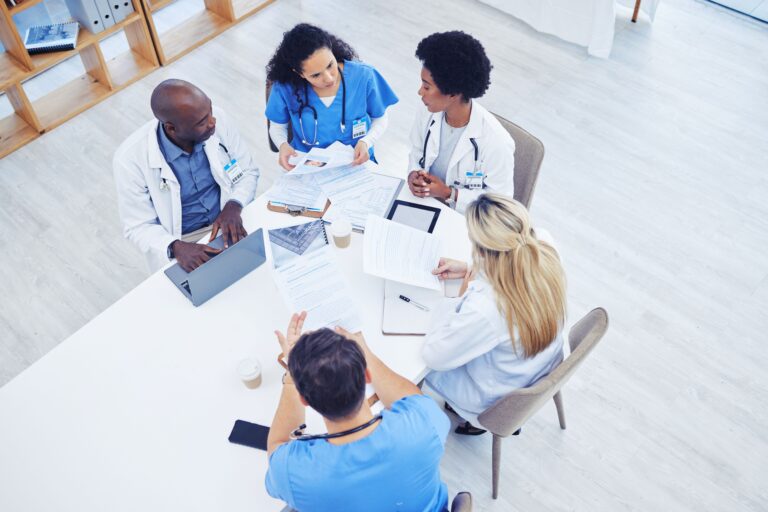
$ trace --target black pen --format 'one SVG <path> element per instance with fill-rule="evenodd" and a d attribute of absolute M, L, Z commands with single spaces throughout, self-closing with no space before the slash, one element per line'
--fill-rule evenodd
<path fill-rule="evenodd" d="M 399 295 L 399 298 L 404 301 L 411 304 L 420 309 L 424 311 L 430 311 L 429 308 L 403 295 Z"/>

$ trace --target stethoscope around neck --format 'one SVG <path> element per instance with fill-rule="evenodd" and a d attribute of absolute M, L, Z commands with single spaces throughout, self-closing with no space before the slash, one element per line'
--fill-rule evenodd
<path fill-rule="evenodd" d="M 429 125 L 428 125 L 424 141 L 422 155 L 418 162 L 421 169 L 425 170 L 426 152 L 428 144 L 431 134 L 431 129 L 436 121 L 435 119 L 431 118 Z M 468 139 L 473 146 L 474 152 L 474 157 L 473 172 L 477 172 L 479 156 L 479 147 L 474 137 Z"/>
<path fill-rule="evenodd" d="M 170 190 L 170 186 L 169 186 L 166 178 L 161 178 L 159 187 L 161 191 L 166 191 Z M 224 150 L 225 153 L 229 162 L 233 161 L 227 147 L 223 143 L 219 142 L 219 147 Z"/>
<path fill-rule="evenodd" d="M 290 436 L 291 439 L 303 441 L 329 439 L 338 438 L 353 434 L 363 430 L 369 427 L 378 421 L 382 420 L 382 415 L 378 414 L 367 422 L 351 429 L 331 434 L 327 433 L 314 435 L 304 434 L 305 424 L 303 424 L 293 431 Z"/>
<path fill-rule="evenodd" d="M 298 113 L 300 134 L 302 143 L 308 146 L 318 146 L 319 142 L 317 137 L 318 131 L 318 112 L 313 106 L 309 104 L 308 93 L 308 84 L 305 79 L 304 86 L 304 102 L 299 105 Z M 313 141 L 309 142 L 305 134 L 302 116 L 304 109 L 308 109 L 312 112 L 314 125 L 314 132 Z M 346 91 L 344 75 L 340 67 L 337 66 L 341 79 L 342 97 L 342 111 L 340 123 L 340 129 L 343 134 L 346 128 Z"/>

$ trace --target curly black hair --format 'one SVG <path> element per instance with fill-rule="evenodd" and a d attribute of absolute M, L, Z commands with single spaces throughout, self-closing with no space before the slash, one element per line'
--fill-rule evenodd
<path fill-rule="evenodd" d="M 434 33 L 421 40 L 417 47 L 415 54 L 432 76 L 439 90 L 446 95 L 461 94 L 464 101 L 480 97 L 486 92 L 490 84 L 490 73 L 492 66 L 481 43 L 472 36 L 461 31 L 451 31 L 440 33 Z"/>
<path fill-rule="evenodd" d="M 283 39 L 266 67 L 267 81 L 291 84 L 295 89 L 304 85 L 305 81 L 295 71 L 301 71 L 302 63 L 316 51 L 322 48 L 329 48 L 338 61 L 358 59 L 354 49 L 344 41 L 316 26 L 305 23 L 301 23 L 284 33 Z"/>

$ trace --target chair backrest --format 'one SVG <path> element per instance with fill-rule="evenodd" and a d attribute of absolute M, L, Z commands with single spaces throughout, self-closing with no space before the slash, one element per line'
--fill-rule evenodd
<path fill-rule="evenodd" d="M 472 512 L 472 498 L 470 492 L 459 492 L 454 499 L 451 506 L 450 512 Z"/>
<path fill-rule="evenodd" d="M 271 150 L 276 153 L 279 152 L 279 148 L 275 145 L 271 138 L 269 134 L 270 125 L 271 125 L 270 121 L 267 117 L 267 129 L 268 143 Z M 266 80 L 265 89 L 265 99 L 268 103 L 272 87 L 272 80 Z M 289 120 L 288 125 L 288 143 L 292 140 L 293 135 L 292 126 Z"/>
<path fill-rule="evenodd" d="M 529 209 L 538 176 L 545 152 L 543 143 L 521 127 L 499 115 L 494 114 L 503 127 L 508 131 L 515 143 L 514 168 L 514 198 Z"/>
<path fill-rule="evenodd" d="M 560 390 L 604 335 L 608 327 L 608 313 L 602 308 L 596 308 L 586 315 L 571 328 L 569 338 L 571 353 L 564 361 L 547 376 L 530 387 L 516 390 L 508 394 L 477 417 L 482 426 L 499 436 L 505 437 L 514 432 Z"/>

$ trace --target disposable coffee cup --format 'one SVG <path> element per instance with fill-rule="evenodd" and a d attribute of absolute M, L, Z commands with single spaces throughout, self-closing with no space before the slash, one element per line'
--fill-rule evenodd
<path fill-rule="evenodd" d="M 262 380 L 262 375 L 261 366 L 258 360 L 253 358 L 242 359 L 238 365 L 238 374 L 245 385 L 250 389 L 258 388 L 261 384 Z"/>
<path fill-rule="evenodd" d="M 350 221 L 344 218 L 340 218 L 333 221 L 331 225 L 331 230 L 335 245 L 340 248 L 345 248 L 349 246 L 351 241 L 352 225 Z"/>

